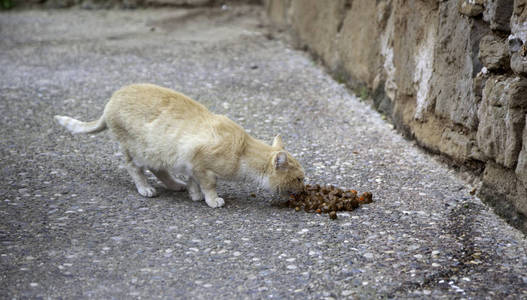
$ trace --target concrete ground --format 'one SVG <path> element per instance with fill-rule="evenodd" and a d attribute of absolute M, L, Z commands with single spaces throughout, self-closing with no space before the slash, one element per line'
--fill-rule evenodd
<path fill-rule="evenodd" d="M 514 299 L 527 298 L 527 239 L 508 225 L 470 193 L 473 187 L 445 166 L 404 139 L 376 113 L 328 75 L 305 54 L 268 35 L 258 19 L 260 7 L 229 7 L 225 9 L 185 9 L 84 11 L 78 10 L 17 11 L 0 13 L 0 280 L 0 298 L 195 298 L 199 299 L 268 298 L 431 298 Z M 151 82 L 182 91 L 218 113 L 228 115 L 255 136 L 270 142 L 275 134 L 281 133 L 288 149 L 303 163 L 309 183 L 328 183 L 373 193 L 375 202 L 331 221 L 327 216 L 295 211 L 280 206 L 275 196 L 246 183 L 220 183 L 219 192 L 227 200 L 224 208 L 213 209 L 190 200 L 186 193 L 168 192 L 158 184 L 161 195 L 153 200 L 140 197 L 122 166 L 122 158 L 108 133 L 74 137 L 53 122 L 52 115 L 64 114 L 85 120 L 97 118 L 114 89 L 135 82 Z"/>

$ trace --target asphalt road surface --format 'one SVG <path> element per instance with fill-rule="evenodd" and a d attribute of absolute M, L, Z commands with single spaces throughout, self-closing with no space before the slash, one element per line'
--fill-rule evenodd
<path fill-rule="evenodd" d="M 527 298 L 527 241 L 525 236 L 505 223 L 470 193 L 474 185 L 399 135 L 380 115 L 334 80 L 306 54 L 269 35 L 260 18 L 262 7 L 228 7 L 222 8 L 136 10 L 71 10 L 13 11 L 0 13 L 0 298 L 168 298 L 224 299 L 243 298 L 495 298 Z M 280 132 L 288 149 L 304 166 L 309 183 L 331 184 L 373 193 L 375 202 L 348 213 L 340 213 L 337 219 L 282 207 L 275 196 L 247 183 L 219 183 L 219 193 L 226 201 L 224 208 L 212 209 L 203 202 L 192 202 L 186 193 L 165 191 L 158 182 L 160 197 L 149 199 L 140 196 L 122 165 L 123 160 L 109 134 L 73 136 L 52 121 L 55 114 L 69 115 L 86 121 L 99 117 L 112 92 L 125 85 L 138 82 L 149 82 L 175 89 L 195 98 L 216 113 L 226 114 L 255 136 L 269 142 Z"/>

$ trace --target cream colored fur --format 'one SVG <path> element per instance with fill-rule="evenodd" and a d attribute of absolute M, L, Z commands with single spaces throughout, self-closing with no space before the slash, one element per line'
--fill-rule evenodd
<path fill-rule="evenodd" d="M 115 92 L 106 106 L 103 114 L 99 120 L 88 122 L 83 122 L 64 116 L 55 116 L 56 121 L 74 134 L 81 133 L 96 133 L 108 128 L 119 142 L 124 155 L 127 169 L 141 195 L 151 197 L 156 195 L 156 191 L 147 181 L 144 171 L 146 167 L 171 190 L 188 190 L 192 200 L 205 200 L 210 207 L 222 207 L 225 201 L 216 194 L 216 179 L 233 180 L 251 180 L 270 190 L 285 194 L 300 191 L 303 187 L 304 172 L 300 164 L 284 149 L 280 136 L 275 137 L 272 146 L 250 136 L 236 123 L 224 116 L 211 113 L 207 108 L 184 95 L 169 89 L 150 84 L 135 84 L 123 88 Z M 177 180 L 178 175 L 185 175 L 186 181 Z"/>

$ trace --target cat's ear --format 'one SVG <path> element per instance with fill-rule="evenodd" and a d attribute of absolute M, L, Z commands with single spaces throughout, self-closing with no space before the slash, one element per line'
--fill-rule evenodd
<path fill-rule="evenodd" d="M 283 149 L 284 146 L 283 145 L 282 139 L 280 134 L 278 134 L 274 139 L 272 145 L 273 148 Z"/>
<path fill-rule="evenodd" d="M 287 167 L 288 166 L 288 162 L 287 155 L 285 151 L 281 151 L 277 153 L 274 159 L 274 163 L 275 169 L 283 169 Z"/>

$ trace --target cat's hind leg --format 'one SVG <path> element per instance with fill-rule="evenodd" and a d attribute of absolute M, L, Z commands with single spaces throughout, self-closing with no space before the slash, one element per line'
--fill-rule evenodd
<path fill-rule="evenodd" d="M 132 178 L 134 182 L 139 193 L 140 194 L 145 197 L 155 197 L 157 194 L 156 189 L 149 184 L 146 176 L 144 173 L 144 168 L 136 165 L 133 160 L 128 151 L 124 150 L 123 152 L 125 160 L 125 166 L 128 172 Z"/>
<path fill-rule="evenodd" d="M 186 189 L 186 185 L 183 183 L 178 182 L 178 180 L 174 178 L 170 175 L 168 171 L 164 170 L 156 170 L 150 169 L 151 172 L 165 185 L 167 189 L 175 191 L 183 191 Z"/>
<path fill-rule="evenodd" d="M 189 193 L 190 198 L 194 201 L 198 201 L 203 200 L 203 195 L 199 186 L 195 179 L 193 179 L 190 175 L 187 185 L 187 189 Z"/>

